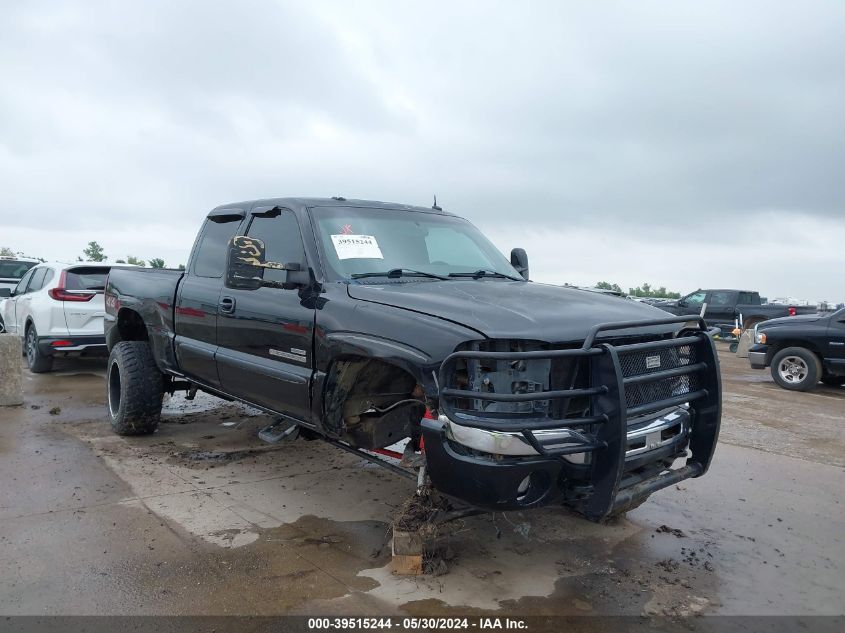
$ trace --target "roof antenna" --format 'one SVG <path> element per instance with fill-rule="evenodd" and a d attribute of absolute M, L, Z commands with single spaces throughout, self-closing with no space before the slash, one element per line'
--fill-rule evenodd
<path fill-rule="evenodd" d="M 436 194 L 434 194 L 434 198 L 433 202 L 432 209 L 439 211 L 443 210 L 442 209 L 441 207 L 437 205 L 437 201 Z"/>

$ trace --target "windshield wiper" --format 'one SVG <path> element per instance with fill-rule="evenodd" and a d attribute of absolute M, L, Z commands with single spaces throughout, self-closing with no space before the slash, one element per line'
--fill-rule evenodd
<path fill-rule="evenodd" d="M 415 276 L 433 278 L 441 280 L 448 280 L 448 277 L 432 273 L 405 268 L 395 268 L 385 272 L 379 272 L 357 273 L 350 275 L 354 279 L 373 277 L 380 277 L 395 278 Z"/>
<path fill-rule="evenodd" d="M 504 278 L 515 281 L 523 281 L 523 279 L 505 274 L 491 269 L 480 269 L 474 272 L 465 272 L 449 273 L 449 277 L 471 277 L 475 279 L 479 279 L 483 277 L 493 277 Z"/>

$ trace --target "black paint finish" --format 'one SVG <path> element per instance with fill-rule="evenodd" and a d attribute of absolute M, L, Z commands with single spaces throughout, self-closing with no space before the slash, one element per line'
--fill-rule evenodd
<path fill-rule="evenodd" d="M 325 270 L 321 258 L 325 253 L 315 237 L 315 218 L 328 207 L 340 207 L 446 215 L 442 210 L 367 201 L 288 198 L 237 203 L 219 207 L 209 214 L 197 238 L 186 271 L 113 269 L 106 287 L 106 338 L 110 348 L 120 340 L 150 340 L 158 367 L 168 375 L 187 380 L 211 392 L 262 407 L 337 439 L 322 423 L 328 378 L 336 360 L 378 359 L 410 374 L 420 386 L 428 402 L 435 406 L 442 391 L 437 376 L 444 359 L 464 344 L 491 339 L 524 339 L 566 346 L 601 346 L 611 333 L 595 327 L 601 323 L 616 322 L 612 336 L 672 337 L 683 325 L 684 319 L 666 319 L 662 310 L 625 299 L 580 290 L 491 276 L 439 279 L 409 276 L 342 280 Z M 558 457 L 508 458 L 498 464 L 450 449 L 437 422 L 428 422 L 423 431 L 432 445 L 428 460 L 431 467 L 441 464 L 442 474 L 473 479 L 478 484 L 470 496 L 477 503 L 503 504 L 525 477 L 537 470 L 533 489 L 549 488 L 528 505 L 537 505 L 559 499 L 564 489 L 557 484 L 573 468 Z M 269 221 L 285 217 L 285 229 L 273 243 L 287 262 L 299 261 L 302 272 L 293 288 L 265 287 L 254 290 L 228 288 L 224 281 L 227 236 L 277 229 Z M 601 470 L 602 510 L 595 509 L 596 516 L 609 511 L 623 472 L 625 427 L 618 362 L 608 364 L 600 378 L 617 385 L 604 404 L 617 418 L 612 434 L 601 439 L 609 449 L 594 469 Z M 710 377 L 710 401 L 720 401 L 717 371 Z M 718 408 L 714 408 L 710 427 L 718 430 Z"/>

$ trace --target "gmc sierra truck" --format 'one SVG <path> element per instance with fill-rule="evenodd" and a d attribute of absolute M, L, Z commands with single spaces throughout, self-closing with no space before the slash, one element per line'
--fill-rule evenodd
<path fill-rule="evenodd" d="M 655 308 L 615 297 L 529 281 L 527 255 L 515 248 L 507 260 L 470 222 L 442 210 L 359 200 L 283 198 L 224 205 L 210 211 L 199 233 L 185 271 L 142 269 L 112 271 L 107 282 L 105 332 L 110 354 L 106 381 L 109 416 L 115 432 L 125 435 L 154 433 L 165 393 L 200 390 L 266 410 L 310 439 L 319 438 L 372 459 L 397 442 L 407 440 L 402 462 L 387 464 L 452 497 L 481 508 L 505 510 L 562 502 L 592 520 L 601 520 L 641 504 L 652 492 L 707 472 L 717 441 L 721 416 L 721 385 L 715 347 L 698 316 L 669 316 Z"/>
<path fill-rule="evenodd" d="M 775 318 L 815 313 L 817 309 L 807 306 L 793 306 L 777 304 L 767 304 L 762 301 L 759 293 L 755 291 L 728 289 L 699 289 L 675 301 L 666 301 L 653 304 L 665 311 L 675 314 L 699 314 L 703 305 L 706 304 L 704 319 L 707 324 L 728 332 L 734 329 L 738 323 L 745 329 L 752 329 L 756 324 Z"/>

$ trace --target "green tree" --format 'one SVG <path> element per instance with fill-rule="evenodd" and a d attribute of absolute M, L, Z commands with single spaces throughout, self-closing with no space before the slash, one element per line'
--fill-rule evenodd
<path fill-rule="evenodd" d="M 165 262 L 163 259 L 159 258 L 154 258 L 150 260 L 149 259 L 149 263 L 152 268 L 160 269 L 165 268 Z"/>
<path fill-rule="evenodd" d="M 115 263 L 120 264 L 126 264 L 127 262 L 125 260 L 121 259 L 117 259 L 115 262 Z"/>
<path fill-rule="evenodd" d="M 103 248 L 95 241 L 90 241 L 87 248 L 83 249 L 83 255 L 86 257 L 87 261 L 98 262 L 102 262 L 108 259 L 104 252 Z M 82 261 L 81 257 L 79 261 Z"/>
<path fill-rule="evenodd" d="M 184 264 L 180 264 L 178 267 L 178 270 L 184 271 L 186 268 Z"/>
<path fill-rule="evenodd" d="M 126 263 L 143 267 L 145 267 L 147 263 L 143 260 L 131 255 L 127 255 Z"/>
<path fill-rule="evenodd" d="M 595 287 L 599 289 L 608 290 L 616 292 L 623 292 L 621 287 L 617 284 L 611 284 L 604 281 L 596 283 Z"/>
<path fill-rule="evenodd" d="M 0 256 L 14 256 L 15 254 L 9 247 L 5 246 L 1 247 L 0 248 Z"/>

